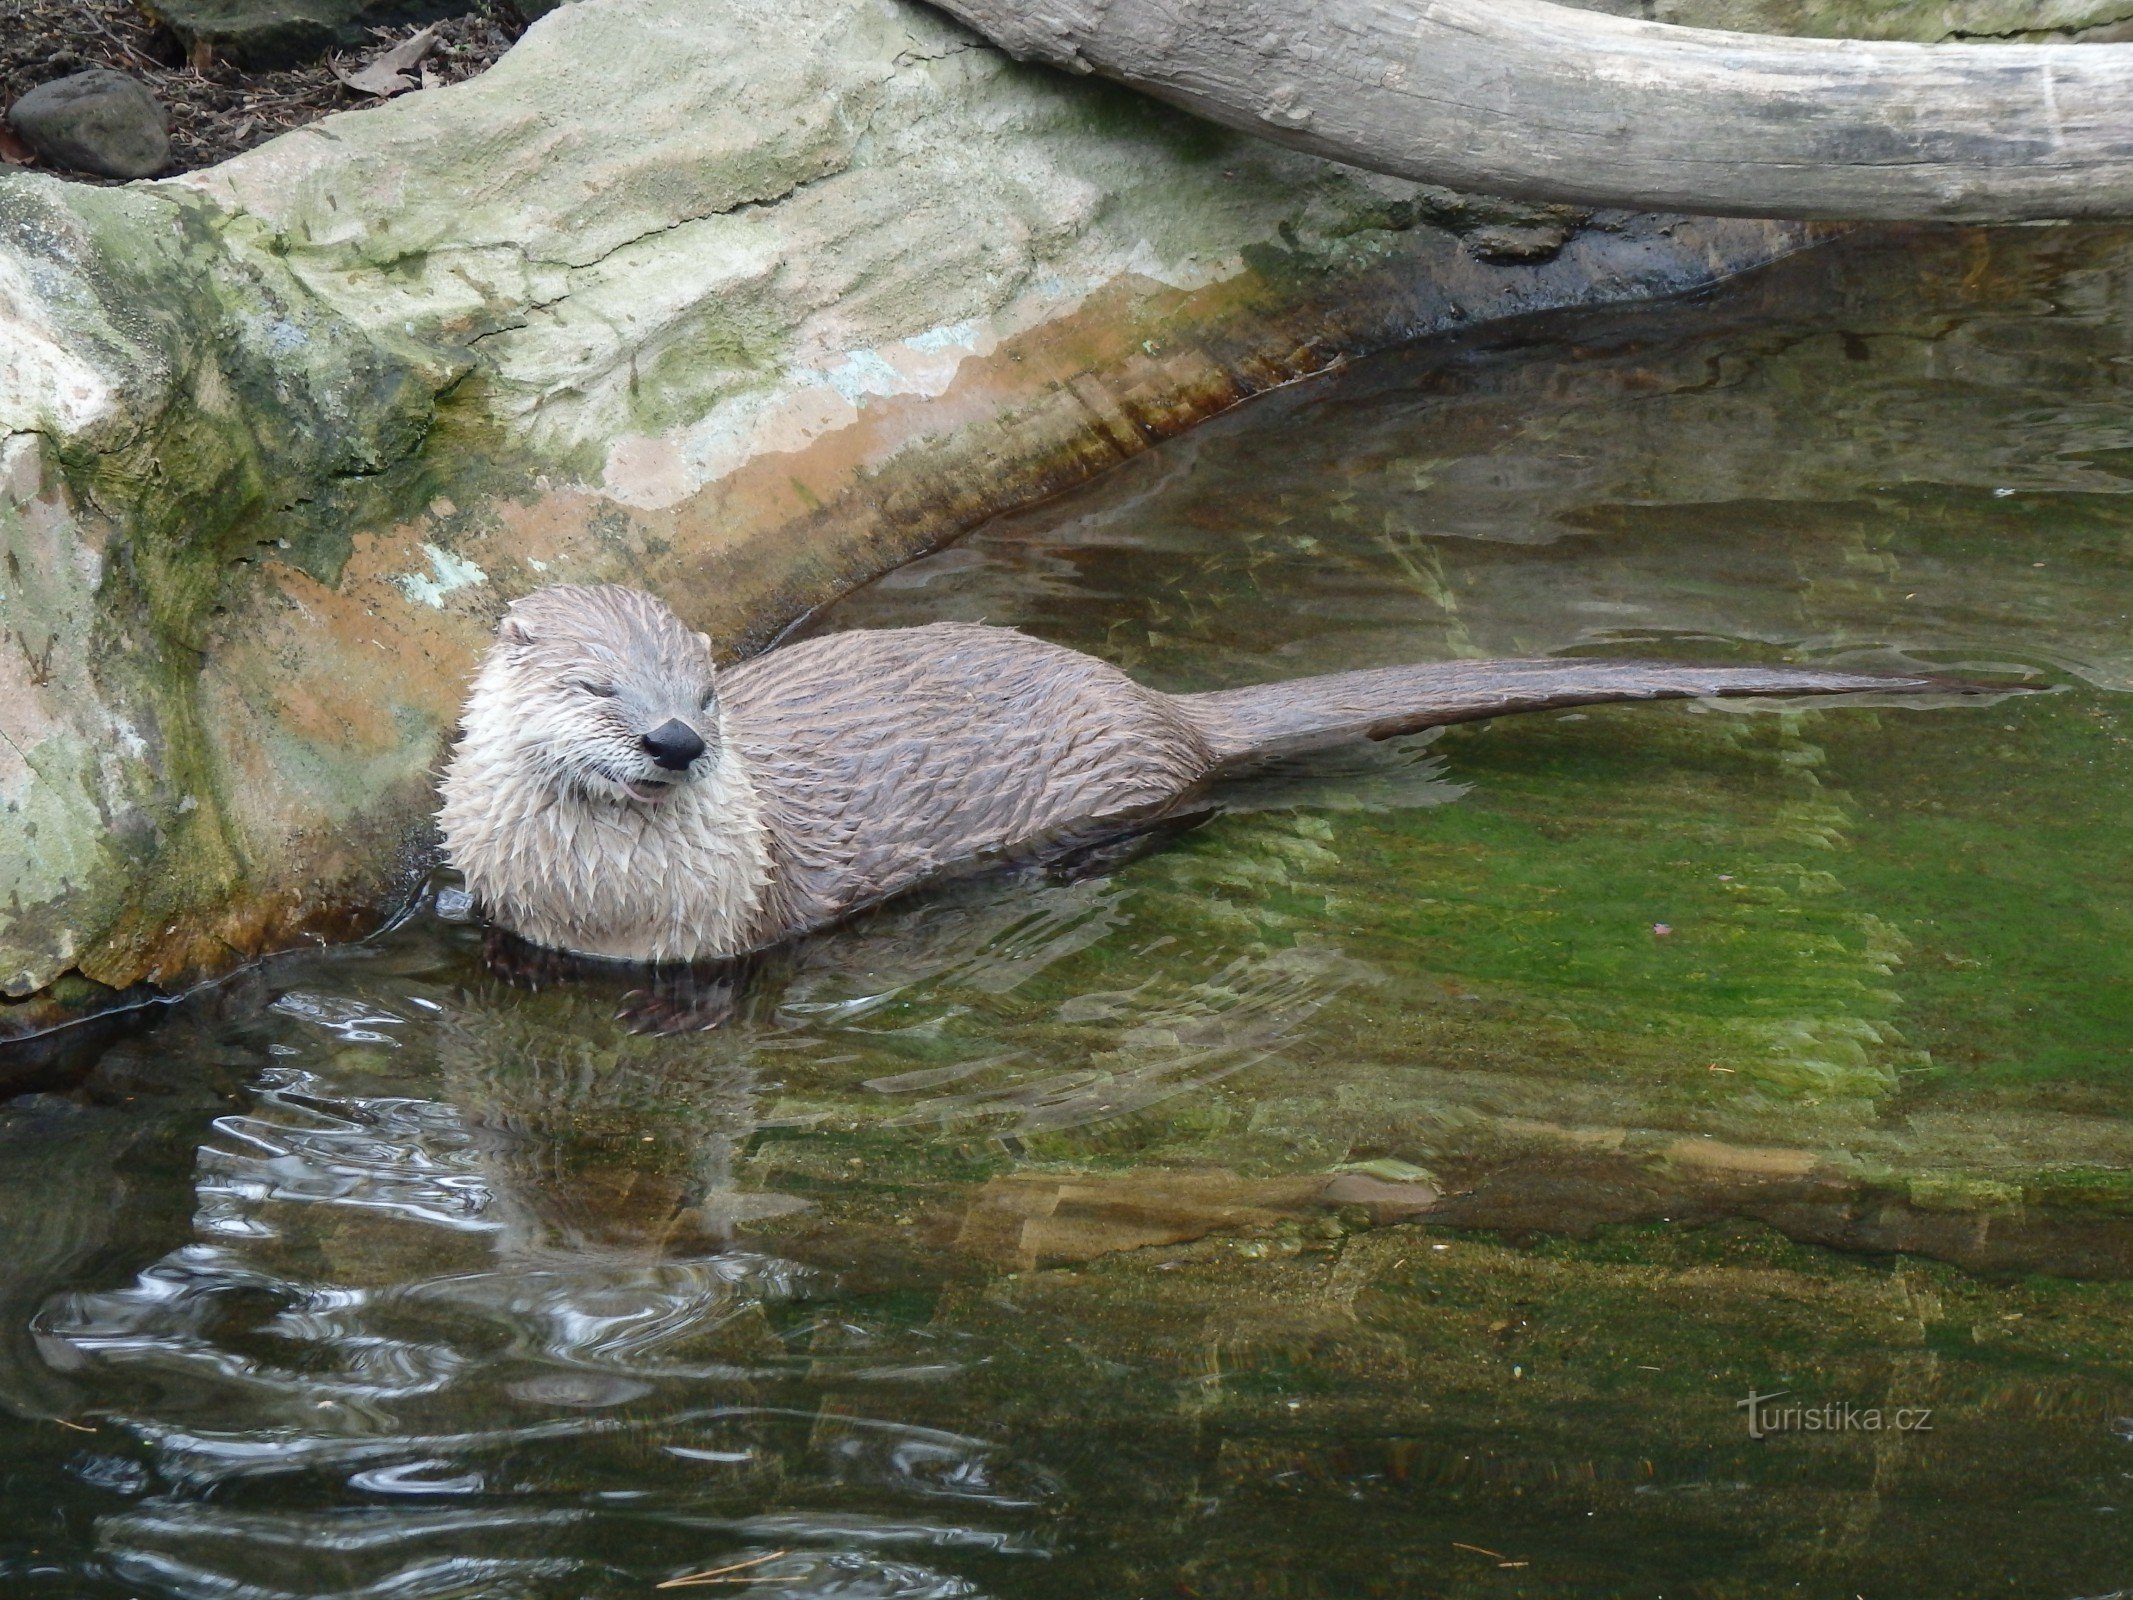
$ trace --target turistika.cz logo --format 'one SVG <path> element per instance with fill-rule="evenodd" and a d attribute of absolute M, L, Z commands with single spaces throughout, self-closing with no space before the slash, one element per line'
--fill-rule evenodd
<path fill-rule="evenodd" d="M 1752 1392 L 1735 1407 L 1745 1412 L 1749 1437 L 1759 1440 L 1784 1432 L 1891 1432 L 1908 1433 L 1932 1431 L 1932 1407 L 1861 1407 L 1848 1402 L 1831 1401 L 1812 1406 L 1798 1401 L 1786 1406 L 1778 1403 L 1790 1397 L 1790 1390 L 1763 1394 Z"/>

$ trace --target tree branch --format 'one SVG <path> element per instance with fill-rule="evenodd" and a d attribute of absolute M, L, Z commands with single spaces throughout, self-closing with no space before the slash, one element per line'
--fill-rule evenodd
<path fill-rule="evenodd" d="M 1423 182 L 1528 199 L 1708 214 L 1808 219 L 2015 221 L 2133 217 L 2133 45 L 1925 44 L 1773 37 L 1645 23 L 1533 0 L 935 0 L 1016 57 L 1113 78 L 1211 119 L 1322 156 Z"/>

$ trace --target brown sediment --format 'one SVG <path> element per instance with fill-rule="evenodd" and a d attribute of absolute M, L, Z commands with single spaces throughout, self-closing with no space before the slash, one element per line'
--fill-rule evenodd
<path fill-rule="evenodd" d="M 1687 1227 L 1740 1218 L 1763 1223 L 1791 1240 L 1855 1253 L 1923 1256 L 1986 1274 L 2039 1273 L 2091 1281 L 2133 1278 L 2133 1242 L 2119 1218 L 2022 1203 L 1955 1209 L 1920 1205 L 1903 1188 L 1849 1174 L 1811 1151 L 1764 1149 L 1746 1153 L 1758 1170 L 1709 1166 L 1687 1170 L 1669 1161 L 1555 1149 L 1441 1169 L 1434 1183 L 1389 1182 L 1354 1173 L 1250 1177 L 1218 1169 L 1017 1174 L 988 1181 L 948 1212 L 941 1239 L 980 1261 L 1021 1270 L 1086 1262 L 1108 1255 L 1229 1235 L 1247 1238 L 1340 1214 L 1357 1227 L 1416 1221 L 1455 1233 L 1483 1233 L 1523 1242 L 1544 1237 L 1592 1238 L 1607 1229 L 1662 1222 Z"/>
<path fill-rule="evenodd" d="M 1192 1242 L 1212 1234 L 1262 1230 L 1350 1205 L 1366 1207 L 1373 1220 L 1381 1223 L 1423 1216 L 1439 1198 L 1435 1189 L 1418 1182 L 1389 1182 L 1358 1174 L 1309 1174 L 1256 1178 L 1216 1169 L 1104 1174 L 1018 1174 L 988 1181 L 963 1209 L 954 1240 L 956 1248 L 998 1265 L 1019 1269 L 1087 1261 L 1122 1251 Z"/>

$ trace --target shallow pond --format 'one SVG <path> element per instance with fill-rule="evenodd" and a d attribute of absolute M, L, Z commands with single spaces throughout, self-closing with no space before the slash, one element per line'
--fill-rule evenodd
<path fill-rule="evenodd" d="M 1988 704 L 1626 708 L 1508 719 L 1266 774 L 1231 791 L 1223 816 L 1103 875 L 980 881 L 895 906 L 773 961 L 716 1033 L 657 1033 L 701 997 L 492 959 L 448 891 L 387 937 L 254 970 L 116 1041 L 0 1071 L 0 1594 L 105 1597 L 779 1596 L 2100 1595 L 2133 1587 L 2133 1312 L 2133 789 L 2133 232 L 2037 229 L 1852 238 L 1686 304 L 1541 319 L 1401 352 L 1275 395 L 848 597 L 812 629 L 983 617 L 1098 652 L 1174 690 L 1417 658 L 1570 652 L 1961 667 L 2058 686 Z"/>

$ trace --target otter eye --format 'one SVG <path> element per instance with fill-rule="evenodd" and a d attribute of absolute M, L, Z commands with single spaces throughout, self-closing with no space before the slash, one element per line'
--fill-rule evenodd
<path fill-rule="evenodd" d="M 570 686 L 592 696 L 602 698 L 615 698 L 618 693 L 617 688 L 611 684 L 580 680 Z"/>
<path fill-rule="evenodd" d="M 702 709 L 708 710 L 716 703 L 717 693 L 715 687 L 704 691 L 701 697 L 700 704 Z"/>

